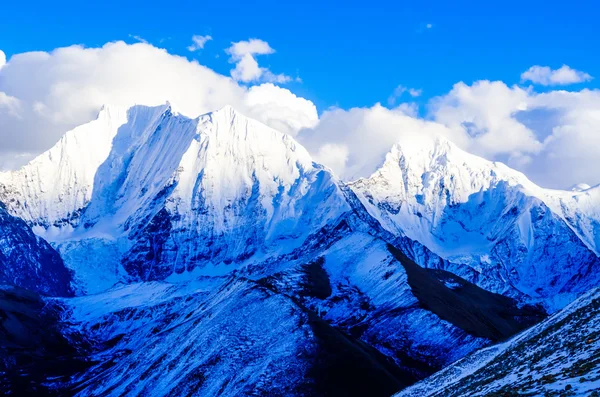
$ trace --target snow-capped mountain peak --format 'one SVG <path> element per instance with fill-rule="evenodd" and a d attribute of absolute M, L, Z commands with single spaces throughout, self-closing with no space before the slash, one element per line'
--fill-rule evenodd
<path fill-rule="evenodd" d="M 450 262 L 463 265 L 452 271 L 493 291 L 518 295 L 522 294 L 544 300 L 552 308 L 562 307 L 570 298 L 556 298 L 571 288 L 576 278 L 581 278 L 583 274 L 591 274 L 590 279 L 595 279 L 593 268 L 600 266 L 596 248 L 600 239 L 600 203 L 592 204 L 593 189 L 582 192 L 553 191 L 538 187 L 523 174 L 497 162 L 492 162 L 466 152 L 442 137 L 434 138 L 423 136 L 417 139 L 396 144 L 387 155 L 383 166 L 370 177 L 349 184 L 369 211 L 389 232 L 417 241 Z"/>
<path fill-rule="evenodd" d="M 85 206 L 91 198 L 94 177 L 97 169 L 107 157 L 112 147 L 112 141 L 118 130 L 127 120 L 127 110 L 119 107 L 104 106 L 95 120 L 67 132 L 54 147 L 39 156 L 17 171 L 0 173 L 0 198 L 12 213 L 32 224 L 46 228 L 73 222 L 78 215 L 77 211 Z"/>
<path fill-rule="evenodd" d="M 553 311 L 600 281 L 599 260 L 593 248 L 600 246 L 599 188 L 576 192 L 544 190 L 505 165 L 474 157 L 443 138 L 422 137 L 394 145 L 381 168 L 371 176 L 345 186 L 292 138 L 249 118 L 229 106 L 193 119 L 178 113 L 168 103 L 160 106 L 104 107 L 95 120 L 66 134 L 56 146 L 17 172 L 0 173 L 0 202 L 35 228 L 36 237 L 26 223 L 0 209 L 0 264 L 8 257 L 4 281 L 58 294 L 70 294 L 71 275 L 78 298 L 52 301 L 60 306 L 60 318 L 47 318 L 78 338 L 83 334 L 93 339 L 92 368 L 72 378 L 83 396 L 117 392 L 126 395 L 156 390 L 163 394 L 239 394 L 249 390 L 304 390 L 298 394 L 358 394 L 388 395 L 488 343 L 504 339 L 545 316 L 544 310 L 526 303 L 541 303 Z M 47 320 L 38 314 L 24 324 L 33 329 Z M 47 367 L 44 354 L 34 363 Z M 56 251 L 50 248 L 39 236 L 49 239 Z"/>
<path fill-rule="evenodd" d="M 467 153 L 448 140 L 440 136 L 436 137 L 423 136 L 418 138 L 395 144 L 387 155 L 383 166 L 369 178 L 358 181 L 354 184 L 364 184 L 368 180 L 382 181 L 401 176 L 401 183 L 405 197 L 433 194 L 444 190 L 449 194 L 444 194 L 443 200 L 452 200 L 448 204 L 467 201 L 470 194 L 485 189 L 501 180 L 506 182 L 513 186 L 521 185 L 525 188 L 532 188 L 533 184 L 522 174 L 507 167 L 503 163 L 491 162 L 477 156 Z"/>
<path fill-rule="evenodd" d="M 193 119 L 174 113 L 170 104 L 154 107 L 134 106 L 126 110 L 106 105 L 95 120 L 66 134 L 56 146 L 19 171 L 0 175 L 1 197 L 11 212 L 28 221 L 40 235 L 61 246 L 63 255 L 76 261 L 110 251 L 117 268 L 122 261 L 133 275 L 145 278 L 163 278 L 174 271 L 181 272 L 200 264 L 239 261 L 260 252 L 263 245 L 273 244 L 277 252 L 285 252 L 302 243 L 305 238 L 350 209 L 336 179 L 329 171 L 313 162 L 308 152 L 292 138 L 243 115 L 229 106 Z M 149 249 L 160 249 L 160 258 L 153 254 L 153 262 L 169 263 L 169 269 L 150 275 L 144 269 Z M 154 239 L 158 232 L 164 233 L 165 241 L 149 243 L 146 238 Z"/>

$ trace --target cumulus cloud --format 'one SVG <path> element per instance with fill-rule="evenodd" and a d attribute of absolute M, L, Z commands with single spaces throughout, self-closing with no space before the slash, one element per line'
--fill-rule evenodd
<path fill-rule="evenodd" d="M 156 105 L 170 101 L 176 110 L 191 117 L 220 108 L 229 104 L 244 113 L 284 132 L 294 134 L 301 128 L 314 125 L 318 117 L 314 104 L 272 84 L 249 87 L 241 86 L 230 77 L 221 75 L 195 61 L 170 54 L 165 50 L 145 43 L 128 44 L 114 41 L 99 48 L 86 48 L 79 46 L 60 48 L 50 52 L 31 52 L 13 55 L 0 71 L 0 168 L 13 167 L 26 161 L 29 157 L 51 147 L 65 131 L 94 118 L 103 104 L 127 106 L 134 104 Z"/>
<path fill-rule="evenodd" d="M 536 65 L 531 67 L 526 71 L 521 74 L 521 81 L 523 82 L 530 81 L 534 83 L 546 86 L 559 85 L 567 85 L 589 81 L 593 78 L 587 73 L 573 69 L 566 65 L 564 65 L 560 68 L 554 70 L 547 66 L 542 66 Z"/>
<path fill-rule="evenodd" d="M 230 56 L 230 62 L 235 64 L 235 68 L 231 70 L 231 75 L 234 80 L 246 83 L 260 81 L 278 83 L 286 83 L 292 80 L 289 76 L 282 74 L 274 74 L 268 68 L 260 67 L 256 58 L 257 55 L 266 55 L 275 53 L 275 51 L 267 42 L 257 39 L 251 39 L 247 41 L 234 42 L 231 47 L 225 50 Z"/>
<path fill-rule="evenodd" d="M 343 144 L 326 143 L 320 147 L 318 151 L 314 156 L 315 160 L 320 163 L 328 165 L 335 174 L 341 175 L 345 172 L 349 154 L 349 149 L 347 145 Z"/>
<path fill-rule="evenodd" d="M 204 48 L 205 44 L 213 39 L 210 35 L 204 35 L 206 36 L 198 35 L 193 35 L 192 38 L 192 44 L 186 48 L 191 52 L 194 52 Z"/>
<path fill-rule="evenodd" d="M 449 137 L 453 135 L 448 128 L 440 124 L 420 119 L 408 114 L 400 107 L 389 109 L 377 103 L 374 107 L 362 108 L 354 108 L 347 110 L 337 108 L 329 109 L 323 113 L 318 124 L 313 128 L 300 131 L 298 139 L 315 157 L 319 161 L 333 169 L 343 179 L 350 180 L 369 175 L 377 169 L 382 163 L 386 154 L 394 144 L 400 141 L 409 142 L 424 135 L 433 137 L 442 134 Z"/>
<path fill-rule="evenodd" d="M 457 143 L 469 151 L 491 158 L 497 155 L 518 156 L 519 152 L 534 153 L 540 151 L 542 145 L 537 138 L 535 133 L 513 117 L 513 114 L 527 109 L 530 91 L 516 86 L 510 88 L 502 82 L 478 81 L 471 86 L 461 83 L 455 84 L 452 90 L 446 95 L 433 99 L 430 103 L 430 115 L 434 120 L 447 126 L 455 132 Z"/>
<path fill-rule="evenodd" d="M 395 105 L 396 102 L 403 94 L 408 93 L 411 97 L 415 98 L 420 96 L 422 94 L 422 90 L 421 89 L 409 88 L 402 85 L 398 85 L 394 90 L 392 94 L 388 99 L 388 104 L 391 106 Z"/>
<path fill-rule="evenodd" d="M 457 84 L 450 93 L 432 101 L 430 117 L 453 131 L 453 140 L 466 150 L 490 159 L 502 161 L 526 174 L 535 182 L 545 187 L 564 188 L 579 183 L 600 184 L 600 175 L 597 171 L 597 161 L 600 151 L 600 90 L 583 90 L 578 92 L 556 91 L 538 93 L 530 89 L 523 89 L 517 86 L 509 87 L 501 82 L 480 81 L 468 86 L 462 83 Z"/>
<path fill-rule="evenodd" d="M 261 121 L 280 131 L 293 135 L 302 129 L 312 127 L 317 124 L 318 118 L 316 106 L 309 100 L 297 96 L 288 90 L 275 85 L 271 83 L 265 83 L 260 85 L 250 87 L 245 96 L 244 105 L 248 110 L 248 114 L 253 114 L 260 115 Z"/>
<path fill-rule="evenodd" d="M 404 103 L 390 109 L 377 104 L 372 107 L 345 110 L 336 108 L 326 110 L 315 127 L 299 131 L 298 140 L 309 149 L 317 161 L 329 166 L 344 179 L 350 180 L 369 175 L 376 170 L 393 144 L 399 142 L 404 145 L 410 145 L 424 137 L 444 136 L 465 150 L 493 161 L 501 161 L 523 172 L 541 186 L 564 189 L 577 183 L 598 184 L 600 180 L 597 164 L 600 153 L 600 90 L 583 90 L 578 92 L 556 91 L 537 93 L 533 89 L 507 85 L 498 81 L 479 81 L 469 85 L 458 82 L 448 94 L 433 99 L 429 102 L 427 118 L 421 119 L 410 104 Z"/>
<path fill-rule="evenodd" d="M 17 98 L 9 96 L 5 93 L 0 91 L 0 112 L 4 111 L 8 113 L 8 115 L 18 119 L 22 118 L 20 108 L 21 107 L 20 102 Z"/>
<path fill-rule="evenodd" d="M 146 43 L 113 42 L 98 48 L 67 47 L 48 52 L 31 52 L 13 55 L 9 60 L 0 52 L 0 168 L 14 168 L 53 145 L 66 130 L 93 119 L 103 104 L 128 106 L 134 104 L 155 105 L 170 101 L 177 111 L 192 117 L 230 104 L 243 113 L 283 132 L 294 135 L 311 153 L 316 160 L 332 168 L 338 175 L 347 180 L 370 175 L 381 163 L 394 143 L 412 144 L 420 138 L 443 135 L 464 149 L 489 159 L 503 161 L 527 174 L 532 180 L 546 187 L 566 188 L 577 183 L 598 184 L 597 160 L 600 154 L 600 90 L 536 92 L 533 87 L 510 86 L 498 81 L 479 81 L 469 85 L 459 82 L 446 94 L 428 101 L 426 118 L 420 117 L 416 103 L 393 104 L 390 109 L 381 105 L 346 110 L 335 108 L 325 109 L 320 119 L 312 102 L 270 82 L 249 86 L 241 85 L 231 77 L 221 75 L 195 61 L 180 57 Z M 274 52 L 268 43 L 247 41 L 234 44 L 231 54 L 261 55 Z M 238 71 L 248 74 L 250 81 L 265 81 L 265 70 L 257 66 L 259 72 Z M 399 95 L 414 96 L 407 87 L 399 87 Z"/>

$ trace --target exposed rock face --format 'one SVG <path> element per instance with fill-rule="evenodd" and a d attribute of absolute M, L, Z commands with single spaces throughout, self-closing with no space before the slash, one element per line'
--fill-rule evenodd
<path fill-rule="evenodd" d="M 421 306 L 434 313 L 442 319 L 464 330 L 470 334 L 497 342 L 505 339 L 543 320 L 546 316 L 545 312 L 539 307 L 524 306 L 518 307 L 515 301 L 502 295 L 491 293 L 476 286 L 462 279 L 447 271 L 435 269 L 425 269 L 417 265 L 398 249 L 389 244 L 388 248 L 397 260 L 403 265 L 408 277 L 408 282 L 414 295 L 418 299 Z"/>
<path fill-rule="evenodd" d="M 35 235 L 25 222 L 8 214 L 3 204 L 0 202 L 0 284 L 17 286 L 49 296 L 68 296 L 74 294 L 71 288 L 72 274 L 65 266 L 60 256 L 46 241 Z"/>
<path fill-rule="evenodd" d="M 71 376 L 85 371 L 88 367 L 85 346 L 81 338 L 69 340 L 63 335 L 63 324 L 61 324 L 62 307 L 54 302 L 45 301 L 37 294 L 20 288 L 3 286 L 0 290 L 0 390 L 3 395 L 28 396 L 60 396 L 73 393 L 69 383 Z"/>

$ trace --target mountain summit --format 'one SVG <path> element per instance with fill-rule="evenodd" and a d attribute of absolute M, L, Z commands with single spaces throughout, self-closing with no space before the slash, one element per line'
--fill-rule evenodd
<path fill-rule="evenodd" d="M 597 254 L 597 243 L 600 236 L 600 205 L 588 205 L 600 198 L 600 188 L 581 192 L 567 192 L 542 189 L 531 182 L 521 173 L 513 170 L 501 163 L 491 162 L 465 152 L 443 138 L 422 137 L 415 141 L 395 145 L 388 154 L 382 167 L 370 177 L 353 182 L 350 186 L 371 214 L 390 232 L 417 241 L 453 264 L 448 269 L 489 290 L 517 297 L 524 296 L 543 302 L 553 310 L 562 307 L 578 294 L 586 291 L 600 281 L 597 270 L 600 266 Z"/>
<path fill-rule="evenodd" d="M 108 277 L 105 273 L 122 274 L 121 264 L 133 279 L 164 279 L 170 275 L 188 272 L 200 266 L 204 268 L 243 261 L 255 255 L 285 253 L 299 246 L 307 237 L 349 209 L 336 179 L 324 168 L 314 163 L 307 151 L 290 137 L 242 115 L 229 106 L 193 120 L 173 113 L 169 105 L 155 107 L 136 106 L 126 110 L 104 106 L 97 119 L 66 134 L 57 145 L 20 170 L 12 173 L 0 174 L 1 198 L 12 213 L 28 221 L 41 236 L 56 244 L 70 266 L 82 275 L 89 272 L 89 259 L 101 257 L 110 263 L 105 270 L 97 269 L 108 283 L 116 282 L 118 277 Z M 217 272 L 228 272 L 222 266 Z M 107 286 L 96 285 L 93 290 Z"/>

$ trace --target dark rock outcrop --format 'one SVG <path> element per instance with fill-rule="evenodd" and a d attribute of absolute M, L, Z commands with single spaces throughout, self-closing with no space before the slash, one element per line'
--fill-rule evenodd
<path fill-rule="evenodd" d="M 70 296 L 74 294 L 71 288 L 72 275 L 70 271 L 64 264 L 59 254 L 46 241 L 35 235 L 31 229 L 24 221 L 9 214 L 2 203 L 0 203 L 0 284 L 17 286 L 49 296 Z"/>

